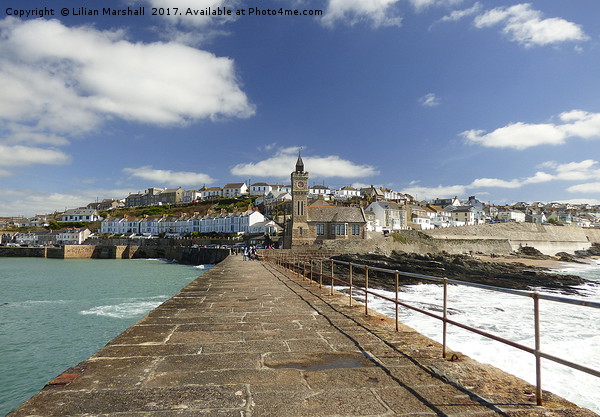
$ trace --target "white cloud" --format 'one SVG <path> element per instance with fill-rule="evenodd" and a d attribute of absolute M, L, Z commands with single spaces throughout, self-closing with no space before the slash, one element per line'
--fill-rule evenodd
<path fill-rule="evenodd" d="M 401 17 L 397 16 L 394 7 L 400 0 L 329 0 L 327 8 L 321 22 L 327 26 L 332 27 L 339 21 L 352 25 L 362 22 L 370 22 L 373 27 L 390 26 L 400 26 L 402 21 Z"/>
<path fill-rule="evenodd" d="M 433 93 L 429 93 L 419 99 L 419 103 L 423 106 L 428 107 L 433 107 L 438 106 L 441 102 L 439 98 Z"/>
<path fill-rule="evenodd" d="M 470 187 L 488 187 L 503 188 L 507 188 L 511 189 L 514 188 L 518 188 L 522 186 L 522 181 L 514 179 L 509 181 L 505 180 L 490 178 L 481 178 L 475 180 L 471 183 Z"/>
<path fill-rule="evenodd" d="M 478 13 L 482 7 L 480 3 L 476 2 L 473 6 L 467 9 L 457 10 L 452 11 L 449 15 L 443 17 L 440 21 L 445 22 L 454 22 L 459 20 L 465 17 Z"/>
<path fill-rule="evenodd" d="M 0 143 L 0 166 L 6 167 L 23 166 L 27 166 L 35 164 L 64 165 L 70 161 L 69 156 L 62 152 L 57 150 L 23 146 L 18 145 L 14 146 L 2 145 Z"/>
<path fill-rule="evenodd" d="M 527 47 L 547 45 L 570 41 L 584 41 L 588 39 L 580 25 L 568 21 L 560 18 L 542 18 L 542 12 L 532 9 L 530 3 L 525 3 L 507 7 L 501 7 L 490 10 L 476 17 L 474 23 L 477 28 L 482 28 L 494 26 L 499 24 L 503 25 L 502 32 L 506 35 L 513 41 L 517 42 Z"/>
<path fill-rule="evenodd" d="M 84 206 L 94 201 L 98 198 L 111 198 L 120 199 L 126 197 L 130 191 L 122 189 L 70 190 L 66 192 L 56 193 L 47 193 L 37 190 L 28 190 L 0 189 L 0 216 L 32 216 L 38 214 L 45 214 L 52 213 L 56 211 L 60 212 L 68 208 L 74 208 Z"/>
<path fill-rule="evenodd" d="M 294 169 L 298 154 L 299 147 L 282 148 L 274 155 L 262 161 L 238 164 L 231 169 L 232 175 L 247 177 L 264 177 L 287 178 Z M 325 178 L 334 177 L 349 178 L 366 177 L 377 175 L 378 171 L 374 167 L 367 165 L 359 165 L 334 155 L 324 157 L 303 155 L 302 157 L 306 170 L 310 172 L 311 176 Z"/>
<path fill-rule="evenodd" d="M 190 185 L 199 186 L 213 183 L 215 180 L 206 174 L 190 172 L 176 172 L 169 170 L 163 170 L 153 169 L 150 165 L 137 168 L 124 168 L 123 171 L 133 177 L 149 181 L 158 184 L 164 184 L 172 186 L 179 186 Z"/>
<path fill-rule="evenodd" d="M 417 11 L 418 12 L 422 11 L 430 7 L 436 7 L 443 6 L 448 7 L 455 6 L 462 3 L 464 0 L 410 0 L 410 2 Z"/>
<path fill-rule="evenodd" d="M 502 148 L 510 148 L 521 150 L 540 145 L 560 145 L 565 143 L 567 139 L 577 137 L 587 139 L 600 139 L 600 113 L 591 113 L 580 110 L 573 110 L 558 115 L 559 123 L 528 124 L 520 122 L 507 125 L 488 133 L 482 130 L 467 130 L 460 134 L 469 142 L 487 147 Z"/>
<path fill-rule="evenodd" d="M 531 184 L 536 184 L 554 181 L 573 181 L 600 180 L 600 168 L 598 168 L 598 161 L 592 160 L 585 160 L 578 162 L 573 162 L 561 164 L 553 161 L 549 161 L 540 165 L 540 168 L 546 168 L 553 171 L 553 173 L 538 171 L 532 176 L 524 178 L 507 180 L 495 178 L 479 178 L 466 185 L 457 185 L 430 187 L 419 186 L 418 183 L 412 182 L 409 187 L 401 191 L 407 193 L 414 195 L 418 195 L 420 199 L 425 199 L 449 197 L 456 195 L 463 195 L 470 192 L 476 191 L 481 195 L 482 189 L 489 188 L 495 188 L 516 189 Z M 600 183 L 595 182 L 572 186 L 566 189 L 570 192 L 600 192 Z"/>
<path fill-rule="evenodd" d="M 573 193 L 600 193 L 600 182 L 595 182 L 591 183 L 586 183 L 573 186 L 567 188 L 567 191 Z"/>
<path fill-rule="evenodd" d="M 551 124 L 527 124 L 519 122 L 497 129 L 490 133 L 486 133 L 482 130 L 470 130 L 460 133 L 464 138 L 473 143 L 479 144 L 486 147 L 507 148 L 511 148 L 520 150 L 535 146 L 546 144 L 555 145 L 563 144 L 566 138 L 565 134 Z"/>
<path fill-rule="evenodd" d="M 201 119 L 244 118 L 254 114 L 254 109 L 241 89 L 235 73 L 233 60 L 177 43 L 135 43 L 128 41 L 122 31 L 101 31 L 91 27 L 68 27 L 56 20 L 35 19 L 23 21 L 11 17 L 0 21 L 0 143 L 62 146 L 68 144 L 69 138 L 97 130 L 106 119 L 115 118 L 158 125 L 184 125 Z"/>

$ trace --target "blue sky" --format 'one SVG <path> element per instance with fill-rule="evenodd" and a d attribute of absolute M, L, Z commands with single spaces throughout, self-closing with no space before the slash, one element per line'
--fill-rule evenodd
<path fill-rule="evenodd" d="M 0 10 L 0 216 L 32 215 L 84 205 L 99 198 L 120 198 L 152 186 L 192 189 L 241 181 L 287 183 L 300 146 L 311 181 L 334 187 L 371 184 L 409 193 L 420 199 L 475 195 L 483 201 L 500 204 L 522 201 L 566 201 L 600 203 L 600 28 L 597 22 L 600 10 L 597 0 L 490 1 L 439 0 L 106 0 L 101 6 L 117 9 L 145 7 L 145 16 L 101 16 L 73 15 L 73 8 L 95 10 L 95 2 L 53 1 L 54 16 L 14 17 L 21 10 L 40 11 L 48 2 L 7 0 Z M 322 10 L 322 16 L 247 16 L 250 7 L 265 10 Z M 231 9 L 232 17 L 185 16 L 188 7 L 199 10 L 209 6 Z M 177 8 L 183 15 L 152 16 L 152 7 Z M 246 16 L 236 16 L 237 10 L 246 10 Z M 64 7 L 70 16 L 60 16 Z"/>

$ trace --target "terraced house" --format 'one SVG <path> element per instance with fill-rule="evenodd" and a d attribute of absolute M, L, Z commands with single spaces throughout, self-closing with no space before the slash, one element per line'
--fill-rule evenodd
<path fill-rule="evenodd" d="M 178 216 L 164 215 L 160 216 L 128 217 L 109 217 L 101 223 L 100 233 L 107 234 L 138 234 L 148 236 L 157 236 L 162 235 L 169 237 L 185 236 L 195 232 L 202 234 L 212 233 L 233 234 L 262 234 L 266 233 L 273 234 L 277 233 L 277 225 L 272 221 L 268 220 L 258 211 L 250 209 L 241 212 L 227 213 L 223 212 L 216 214 L 201 216 L 196 213 L 192 215 L 185 214 Z"/>

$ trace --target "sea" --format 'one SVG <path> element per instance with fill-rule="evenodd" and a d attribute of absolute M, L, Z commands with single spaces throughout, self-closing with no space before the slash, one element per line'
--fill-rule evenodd
<path fill-rule="evenodd" d="M 36 258 L 0 258 L 0 416 L 5 415 L 42 389 L 45 384 L 68 368 L 88 358 L 111 340 L 210 268 L 210 265 L 187 266 L 160 259 L 104 260 L 67 260 Z"/>
<path fill-rule="evenodd" d="M 0 258 L 0 399 L 0 415 L 4 415 L 41 390 L 45 384 L 68 368 L 87 358 L 208 269 L 211 265 L 185 266 L 162 260 L 62 260 L 38 258 Z M 532 347 L 534 343 L 533 301 L 529 298 L 465 287 L 449 286 L 449 314 L 452 319 Z M 600 310 L 555 303 L 541 300 L 541 350 L 600 371 Z M 449 325 L 448 347 L 484 363 L 488 363 L 535 384 L 535 362 L 532 355 Z M 542 359 L 542 388 L 600 414 L 600 379 Z M 439 314 L 442 303 L 442 287 L 432 284 L 403 286 L 400 300 Z M 427 336 L 441 342 L 441 323 L 422 314 L 400 308 L 400 321 Z M 600 283 L 600 260 L 588 264 L 568 264 L 556 272 L 575 274 Z M 581 295 L 568 297 L 600 302 L 600 285 L 585 285 L 580 288 Z M 369 306 L 391 317 L 395 316 L 394 306 L 369 296 Z M 393 294 L 382 290 L 377 291 L 393 298 Z M 355 291 L 355 296 L 360 300 L 362 296 Z"/>
<path fill-rule="evenodd" d="M 533 299 L 529 298 L 467 287 L 450 285 L 448 291 L 448 314 L 451 319 L 533 348 L 534 344 L 534 330 Z M 540 300 L 541 351 L 596 370 L 600 372 L 600 309 Z M 448 325 L 447 345 L 451 350 L 462 353 L 480 362 L 490 364 L 536 385 L 535 360 L 533 355 L 462 329 Z M 542 388 L 558 395 L 578 405 L 600 414 L 600 378 L 542 359 Z M 592 281 L 596 281 L 599 285 L 584 285 L 578 288 L 581 294 L 574 296 L 536 289 L 541 293 L 600 302 L 600 260 L 594 260 L 587 264 L 567 264 L 553 272 L 578 275 Z M 443 300 L 443 287 L 435 284 L 403 286 L 398 299 L 408 304 L 441 315 Z M 399 315 L 400 321 L 432 339 L 442 343 L 442 321 L 408 309 L 400 308 Z M 395 306 L 391 303 L 369 295 L 369 307 L 391 317 L 395 317 Z M 396 294 L 383 290 L 377 292 L 393 299 Z M 355 297 L 360 301 L 364 301 L 364 296 L 354 290 Z"/>

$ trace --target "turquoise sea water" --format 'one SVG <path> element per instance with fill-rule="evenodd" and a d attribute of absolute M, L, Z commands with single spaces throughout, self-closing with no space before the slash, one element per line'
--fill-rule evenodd
<path fill-rule="evenodd" d="M 205 268 L 174 264 L 160 260 L 61 260 L 37 258 L 0 258 L 0 415 L 4 415 L 41 390 L 46 383 L 70 367 L 89 357 L 108 342 L 200 275 Z"/>

